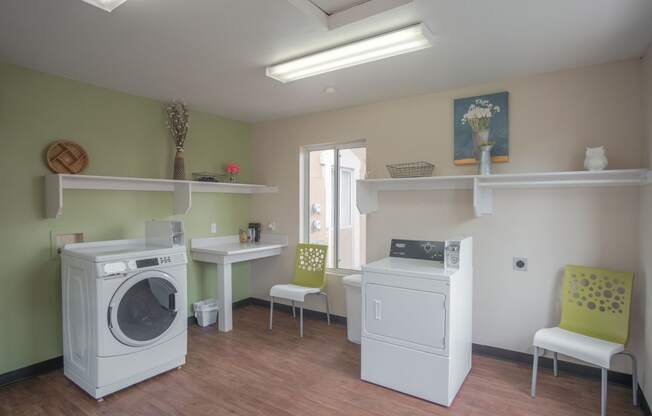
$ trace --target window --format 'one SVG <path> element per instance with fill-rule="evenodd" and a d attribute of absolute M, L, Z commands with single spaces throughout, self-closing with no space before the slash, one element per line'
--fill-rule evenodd
<path fill-rule="evenodd" d="M 355 181 L 363 178 L 366 170 L 366 149 L 363 142 L 354 144 L 317 146 L 304 149 L 302 153 L 302 240 L 311 243 L 329 245 L 328 268 L 342 270 L 359 270 L 366 259 L 366 218 L 357 211 L 355 189 Z"/>

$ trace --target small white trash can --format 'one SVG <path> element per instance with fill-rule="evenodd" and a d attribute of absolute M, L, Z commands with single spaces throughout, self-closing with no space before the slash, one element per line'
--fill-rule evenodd
<path fill-rule="evenodd" d="M 215 323 L 217 319 L 218 307 L 218 301 L 215 299 L 206 299 L 193 303 L 193 307 L 196 318 L 199 326 L 204 327 L 209 326 Z"/>
<path fill-rule="evenodd" d="M 347 316 L 347 337 L 349 341 L 359 344 L 361 343 L 361 282 L 362 276 L 357 274 L 355 275 L 343 276 L 343 283 L 345 287 L 345 292 Z"/>

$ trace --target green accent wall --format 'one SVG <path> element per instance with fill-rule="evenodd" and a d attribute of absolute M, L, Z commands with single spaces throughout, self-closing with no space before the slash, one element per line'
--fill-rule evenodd
<path fill-rule="evenodd" d="M 83 232 L 87 241 L 143 237 L 145 220 L 175 218 L 184 220 L 187 244 L 190 238 L 211 236 L 210 223 L 218 223 L 218 235 L 232 235 L 249 222 L 250 196 L 194 193 L 192 210 L 186 215 L 172 216 L 172 194 L 163 192 L 101 191 L 70 190 L 65 192 L 63 215 L 55 220 L 44 217 L 44 177 L 49 171 L 44 161 L 45 148 L 54 140 L 71 139 L 81 144 L 90 155 L 90 164 L 85 174 L 93 175 L 171 178 L 174 145 L 165 126 L 164 103 L 125 94 L 5 64 L 0 63 L 0 187 L 3 194 L 0 203 L 0 374 L 62 355 L 60 265 L 51 243 L 53 234 Z M 248 124 L 193 111 L 185 150 L 187 176 L 193 171 L 222 171 L 227 162 L 238 162 L 242 166 L 241 182 L 250 179 L 251 155 L 250 128 Z M 216 267 L 191 261 L 188 270 L 188 299 L 190 303 L 202 298 L 214 297 L 216 289 Z M 234 301 L 248 297 L 250 292 L 250 272 L 248 264 L 234 265 Z"/>

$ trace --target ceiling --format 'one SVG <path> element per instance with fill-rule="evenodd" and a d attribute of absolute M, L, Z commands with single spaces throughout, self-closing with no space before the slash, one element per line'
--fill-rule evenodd
<path fill-rule="evenodd" d="M 0 60 L 104 87 L 165 101 L 175 98 L 186 100 L 192 108 L 240 120 L 254 122 L 331 109 L 536 73 L 600 63 L 640 56 L 652 38 L 652 0 L 416 0 L 412 3 L 329 31 L 285 0 L 129 0 L 109 14 L 78 0 L 3 0 L 0 4 Z M 265 66 L 328 47 L 411 24 L 425 21 L 437 39 L 433 48 L 286 84 L 265 77 Z M 335 11 L 361 2 L 354 0 L 314 0 L 320 7 Z M 322 91 L 333 86 L 336 91 L 327 95 Z"/>

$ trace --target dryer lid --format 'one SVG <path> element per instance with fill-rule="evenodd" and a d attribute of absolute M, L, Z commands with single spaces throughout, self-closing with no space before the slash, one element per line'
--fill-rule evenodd
<path fill-rule="evenodd" d="M 362 266 L 363 272 L 371 272 L 385 274 L 397 274 L 414 277 L 441 280 L 448 280 L 456 271 L 445 270 L 443 263 L 426 260 L 392 257 L 387 257 L 382 259 Z"/>

